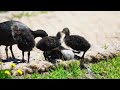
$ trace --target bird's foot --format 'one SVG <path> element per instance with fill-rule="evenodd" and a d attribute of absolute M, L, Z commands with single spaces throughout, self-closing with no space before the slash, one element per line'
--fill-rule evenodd
<path fill-rule="evenodd" d="M 29 61 L 26 62 L 29 63 Z"/>
<path fill-rule="evenodd" d="M 11 57 L 10 57 L 6 59 L 8 60 L 6 61 L 10 62 L 14 59 Z"/>
<path fill-rule="evenodd" d="M 79 56 L 77 55 L 76 55 L 73 57 L 77 60 L 83 59 Z"/>
<path fill-rule="evenodd" d="M 56 63 L 56 60 L 54 59 L 48 58 L 48 61 L 54 64 Z"/>
<path fill-rule="evenodd" d="M 87 69 L 87 66 L 84 64 L 80 64 L 81 71 L 83 69 Z"/>
<path fill-rule="evenodd" d="M 22 63 L 25 63 L 27 61 L 23 59 L 22 58 Z"/>
<path fill-rule="evenodd" d="M 13 61 L 13 63 L 18 63 L 19 59 L 14 58 Z"/>

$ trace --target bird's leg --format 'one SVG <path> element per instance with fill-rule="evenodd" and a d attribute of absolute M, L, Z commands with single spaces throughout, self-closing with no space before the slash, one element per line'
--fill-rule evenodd
<path fill-rule="evenodd" d="M 82 51 L 77 51 L 73 50 L 74 56 L 74 58 L 80 60 L 78 59 L 82 59 L 83 58 L 78 55 L 75 54 L 80 54 L 81 52 Z M 83 56 L 84 58 L 84 55 Z"/>
<path fill-rule="evenodd" d="M 44 51 L 43 54 L 46 61 L 45 53 Z"/>
<path fill-rule="evenodd" d="M 57 56 L 54 54 L 54 50 L 49 51 L 47 53 L 47 57 L 48 61 L 54 64 L 56 63 L 56 57 L 54 57 L 54 55 Z"/>
<path fill-rule="evenodd" d="M 84 54 L 85 56 L 86 51 L 84 51 L 82 57 L 80 57 L 84 59 Z"/>
<path fill-rule="evenodd" d="M 80 64 L 80 68 L 83 69 L 87 69 L 87 68 L 84 64 L 84 56 L 86 52 L 85 50 L 84 52 L 81 59 Z"/>
<path fill-rule="evenodd" d="M 7 60 L 8 60 L 8 46 L 5 47 L 5 48 Z"/>
<path fill-rule="evenodd" d="M 28 62 L 29 64 L 30 54 L 30 50 L 28 53 Z"/>
<path fill-rule="evenodd" d="M 80 67 L 81 69 L 85 69 L 84 63 L 84 59 L 82 58 L 80 62 Z"/>
<path fill-rule="evenodd" d="M 79 60 L 81 59 L 81 57 L 77 55 L 74 55 L 74 59 Z"/>
<path fill-rule="evenodd" d="M 43 53 L 45 60 L 48 60 L 48 55 L 46 51 L 43 52 Z"/>
<path fill-rule="evenodd" d="M 22 62 L 24 63 L 25 62 L 24 57 L 24 51 L 22 51 Z"/>
<path fill-rule="evenodd" d="M 12 56 L 12 58 L 15 59 L 15 58 L 14 54 L 12 50 L 12 46 L 11 44 L 10 49 Z"/>
<path fill-rule="evenodd" d="M 60 56 L 63 58 L 60 58 L 64 61 L 65 60 L 63 55 Z"/>

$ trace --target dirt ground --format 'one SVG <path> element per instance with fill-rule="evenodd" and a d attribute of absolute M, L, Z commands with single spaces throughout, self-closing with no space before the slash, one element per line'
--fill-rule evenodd
<path fill-rule="evenodd" d="M 56 35 L 57 32 L 62 30 L 63 28 L 68 27 L 70 30 L 70 34 L 72 35 L 74 34 L 79 35 L 84 37 L 90 42 L 91 46 L 91 47 L 87 53 L 86 53 L 85 57 L 87 61 L 98 61 L 105 58 L 112 57 L 118 52 L 120 51 L 120 46 L 119 48 L 120 42 L 120 12 L 118 11 L 55 11 L 53 12 L 49 12 L 45 14 L 39 14 L 35 16 L 28 17 L 24 16 L 20 19 L 16 18 L 12 18 L 12 19 L 17 20 L 18 20 L 24 23 L 28 26 L 33 30 L 42 29 L 46 31 L 49 35 Z M 36 47 L 32 50 L 34 51 L 31 51 L 30 62 L 33 60 L 44 60 L 44 58 L 42 54 L 42 51 L 38 50 Z M 1 18 L 0 22 L 6 21 L 11 19 L 12 16 L 12 14 L 17 14 L 21 12 L 15 11 L 14 12 L 10 11 L 12 12 L 2 13 L 0 14 L 0 18 Z M 22 54 L 20 50 L 18 49 L 16 45 L 13 46 L 13 51 L 15 55 L 15 57 L 20 59 L 22 58 Z M 5 46 L 1 46 L 0 48 L 1 54 L 2 59 L 6 58 L 5 50 Z M 42 38 L 37 38 L 35 39 L 36 43 Z M 27 60 L 27 52 L 25 55 L 25 59 Z M 10 50 L 9 52 L 9 56 L 11 56 Z"/>

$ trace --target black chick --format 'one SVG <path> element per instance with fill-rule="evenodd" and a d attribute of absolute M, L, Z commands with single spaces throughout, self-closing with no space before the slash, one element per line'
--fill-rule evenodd
<path fill-rule="evenodd" d="M 48 52 L 57 47 L 61 45 L 60 40 L 59 40 L 61 36 L 59 31 L 56 36 L 48 36 L 44 37 L 39 41 L 38 42 L 36 45 L 37 48 L 43 51 L 43 55 L 44 55 L 46 61 L 48 58 Z"/>
<path fill-rule="evenodd" d="M 22 25 L 21 27 L 19 24 L 14 24 L 11 26 L 12 34 L 14 39 L 17 43 L 18 48 L 22 51 L 22 62 L 25 62 L 24 57 L 24 52 L 28 52 L 28 62 L 29 64 L 30 52 L 33 48 L 34 48 L 35 44 L 34 36 L 32 34 L 30 28 L 27 27 Z"/>
<path fill-rule="evenodd" d="M 91 46 L 89 42 L 83 37 L 78 35 L 70 35 L 70 32 L 68 28 L 64 28 L 62 32 L 62 33 L 66 34 L 65 35 L 63 40 L 66 45 L 74 50 L 79 51 L 76 53 L 81 53 L 79 52 L 83 51 L 83 54 L 81 58 L 81 66 L 80 64 L 81 69 L 86 68 L 84 65 L 84 56 L 86 52 Z"/>
<path fill-rule="evenodd" d="M 73 51 L 65 48 L 62 46 L 58 46 L 60 47 L 55 48 L 48 52 L 49 56 L 48 54 L 49 58 L 48 60 L 53 63 L 56 63 L 56 59 L 69 60 L 76 59 L 76 57 Z"/>

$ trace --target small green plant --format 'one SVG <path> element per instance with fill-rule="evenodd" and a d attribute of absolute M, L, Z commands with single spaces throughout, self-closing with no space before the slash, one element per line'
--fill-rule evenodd
<path fill-rule="evenodd" d="M 7 70 L 0 70 L 0 79 L 12 79 L 11 74 L 9 69 L 5 69 Z"/>
<path fill-rule="evenodd" d="M 1 67 L 0 74 L 0 79 L 9 79 L 16 78 L 16 77 L 12 75 L 11 70 L 14 70 L 12 69 L 16 68 L 16 64 L 14 62 L 13 64 L 12 62 L 11 67 L 12 68 L 3 70 L 2 69 Z M 18 69 L 17 71 L 18 75 L 21 75 L 19 76 L 23 75 L 23 73 L 21 69 Z M 0 62 L 1 66 L 3 63 L 4 62 Z"/>

